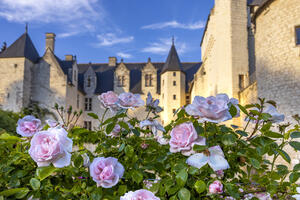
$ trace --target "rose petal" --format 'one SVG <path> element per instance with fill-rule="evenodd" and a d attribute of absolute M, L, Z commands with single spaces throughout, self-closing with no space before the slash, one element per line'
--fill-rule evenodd
<path fill-rule="evenodd" d="M 208 163 L 209 158 L 202 153 L 198 153 L 196 154 L 195 154 L 189 157 L 186 161 L 187 164 L 197 168 L 199 169 L 201 168 Z"/>

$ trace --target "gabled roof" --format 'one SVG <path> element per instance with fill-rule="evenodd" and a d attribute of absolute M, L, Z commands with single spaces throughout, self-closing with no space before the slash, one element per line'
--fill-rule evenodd
<path fill-rule="evenodd" d="M 26 31 L 25 33 L 20 36 L 16 41 L 7 48 L 4 52 L 0 53 L 0 58 L 9 58 L 24 57 L 30 60 L 34 63 L 37 62 L 40 57 L 30 37 Z"/>
<path fill-rule="evenodd" d="M 182 66 L 178 55 L 175 47 L 174 43 L 173 43 L 169 52 L 169 54 L 165 63 L 162 69 L 161 73 L 163 73 L 167 71 L 182 71 Z"/>
<path fill-rule="evenodd" d="M 78 88 L 83 88 L 84 81 L 83 79 L 83 75 L 86 71 L 90 65 L 91 65 L 96 74 L 97 78 L 97 85 L 95 93 L 100 94 L 114 89 L 114 74 L 116 67 L 108 66 L 108 63 L 94 63 L 90 64 L 78 64 L 79 73 L 79 77 Z M 130 72 L 130 85 L 129 90 L 133 93 L 137 93 L 142 94 L 142 81 L 141 83 L 142 75 L 142 71 L 146 64 L 148 63 L 123 63 Z M 201 66 L 201 62 L 188 62 L 186 63 L 181 63 L 182 70 L 186 75 L 186 91 L 188 91 L 189 83 L 193 81 L 194 75 Z M 165 63 L 161 62 L 157 63 L 155 62 L 151 64 L 153 65 L 157 71 L 157 85 L 156 92 L 160 94 L 160 75 Z"/>

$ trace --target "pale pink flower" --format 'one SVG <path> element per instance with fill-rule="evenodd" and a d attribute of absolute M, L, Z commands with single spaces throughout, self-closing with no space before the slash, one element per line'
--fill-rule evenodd
<path fill-rule="evenodd" d="M 162 111 L 163 110 L 159 105 L 158 107 L 159 101 L 158 99 L 154 100 L 152 97 L 151 93 L 149 92 L 148 91 L 146 102 L 146 107 L 147 105 L 146 111 L 152 110 L 153 111 L 156 113 L 158 113 Z"/>
<path fill-rule="evenodd" d="M 239 117 L 239 110 L 237 104 L 238 104 L 238 100 L 233 98 L 231 99 L 230 100 L 226 94 L 218 94 L 216 97 L 212 96 L 205 98 L 200 96 L 196 96 L 193 101 L 191 105 L 190 103 L 185 109 L 188 114 L 197 117 L 199 117 L 201 122 L 207 121 L 217 123 L 225 121 L 232 119 L 232 117 L 229 111 L 231 105 L 235 106 L 237 110 L 237 113 L 235 117 Z"/>
<path fill-rule="evenodd" d="M 106 108 L 113 109 L 113 110 L 117 107 L 117 103 L 119 99 L 117 94 L 112 91 L 107 91 L 109 92 L 103 93 L 102 94 L 98 96 L 99 101 L 100 99 L 101 107 Z"/>
<path fill-rule="evenodd" d="M 31 146 L 29 150 L 29 154 L 39 167 L 42 166 L 48 166 L 52 163 L 55 167 L 60 168 L 64 167 L 69 165 L 71 160 L 71 156 L 70 152 L 72 151 L 72 147 L 73 143 L 71 139 L 67 137 L 67 133 L 65 129 L 61 128 L 50 128 L 46 131 L 37 132 L 33 137 L 31 141 Z"/>
<path fill-rule="evenodd" d="M 144 105 L 144 101 L 141 98 L 139 94 L 133 94 L 129 92 L 124 92 L 119 95 L 119 99 L 118 104 L 121 108 L 127 109 L 132 108 L 136 108 Z"/>
<path fill-rule="evenodd" d="M 120 197 L 120 200 L 160 200 L 160 198 L 156 197 L 153 193 L 149 191 L 144 189 L 139 189 L 141 190 L 138 190 L 134 192 L 131 191 L 127 193 L 123 196 Z"/>
<path fill-rule="evenodd" d="M 224 177 L 224 171 L 222 170 L 217 170 L 216 173 L 217 177 L 221 179 L 222 178 Z"/>
<path fill-rule="evenodd" d="M 28 115 L 23 118 L 18 120 L 17 125 L 17 130 L 16 130 L 18 134 L 24 137 L 31 137 L 36 133 L 42 129 L 41 125 L 41 121 L 33 116 Z"/>
<path fill-rule="evenodd" d="M 147 126 L 151 128 L 152 132 L 154 135 L 155 137 L 157 134 L 158 129 L 160 131 L 165 132 L 165 130 L 163 126 L 157 121 L 152 119 L 148 119 L 148 120 L 141 121 L 140 124 L 140 128 L 142 128 L 146 126 L 147 128 Z"/>
<path fill-rule="evenodd" d="M 223 186 L 221 182 L 217 180 L 215 181 L 209 185 L 209 193 L 214 194 L 219 194 L 223 193 Z"/>
<path fill-rule="evenodd" d="M 163 136 L 158 134 L 155 138 L 156 138 L 157 142 L 162 145 L 170 144 L 169 143 L 169 139 L 164 138 Z"/>
<path fill-rule="evenodd" d="M 194 153 L 193 148 L 194 145 L 200 145 L 204 146 L 206 141 L 204 137 L 198 136 L 196 131 L 192 123 L 183 123 L 179 125 L 178 125 L 174 128 L 172 130 L 170 134 L 171 138 L 169 142 L 170 148 L 170 152 L 175 153 L 180 151 L 183 155 L 188 156 Z"/>
<path fill-rule="evenodd" d="M 297 187 L 296 190 L 298 194 L 293 195 L 292 197 L 296 199 L 296 200 L 300 200 L 300 187 Z"/>
<path fill-rule="evenodd" d="M 118 124 L 116 124 L 114 128 L 111 132 L 111 133 L 106 136 L 108 136 L 113 137 L 111 138 L 118 137 L 120 135 L 121 129 L 120 125 Z"/>
<path fill-rule="evenodd" d="M 116 185 L 122 177 L 124 173 L 124 168 L 122 164 L 118 162 L 118 159 L 111 157 L 106 158 L 102 157 L 99 157 L 94 159 L 90 166 L 90 174 L 95 182 L 97 183 L 97 187 L 110 188 Z"/>
<path fill-rule="evenodd" d="M 269 193 L 263 192 L 261 193 L 257 193 L 253 195 L 260 200 L 272 200 L 272 199 Z"/>
<path fill-rule="evenodd" d="M 215 171 L 228 169 L 229 167 L 229 165 L 220 146 L 209 147 L 207 153 L 197 153 L 189 157 L 186 162 L 187 162 L 187 164 L 195 167 L 200 169 L 201 168 L 205 165 L 207 164 Z"/>
<path fill-rule="evenodd" d="M 60 124 L 56 121 L 51 119 L 47 119 L 49 120 L 46 120 L 47 125 L 51 128 L 53 128 L 59 125 Z"/>
<path fill-rule="evenodd" d="M 141 146 L 142 149 L 147 149 L 149 145 L 150 144 L 144 143 L 142 143 Z"/>

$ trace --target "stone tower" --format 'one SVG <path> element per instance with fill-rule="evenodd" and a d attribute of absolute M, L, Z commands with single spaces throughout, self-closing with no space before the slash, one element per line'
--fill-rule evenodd
<path fill-rule="evenodd" d="M 239 91 L 248 84 L 248 73 L 249 69 L 248 58 L 248 38 L 247 25 L 248 19 L 247 4 L 247 0 L 215 0 L 215 5 L 210 14 L 201 44 L 202 58 L 203 63 L 201 69 L 197 73 L 194 84 L 195 91 L 191 92 L 195 95 L 208 96 L 220 93 L 227 93 L 229 96 L 238 98 Z"/>
<path fill-rule="evenodd" d="M 179 108 L 185 104 L 185 96 L 186 80 L 186 76 L 184 72 L 173 41 L 169 54 L 160 74 L 161 78 L 161 100 L 164 110 L 162 113 L 162 119 L 164 119 L 163 123 L 166 124 L 170 122 L 173 118 L 173 113 L 174 115 L 175 110 Z"/>
<path fill-rule="evenodd" d="M 3 52 L 0 55 L 0 106 L 2 109 L 9 110 L 16 112 L 20 111 L 24 107 L 28 106 L 30 102 L 31 90 L 32 82 L 32 70 L 39 58 L 39 55 L 26 31 L 23 35 L 22 35 L 11 45 Z"/>

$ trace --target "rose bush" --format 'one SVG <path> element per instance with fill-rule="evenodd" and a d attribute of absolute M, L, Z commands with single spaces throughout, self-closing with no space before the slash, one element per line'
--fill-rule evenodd
<path fill-rule="evenodd" d="M 296 164 L 292 169 L 288 167 L 292 160 L 284 147 L 289 146 L 296 152 L 300 150 L 300 144 L 297 140 L 300 136 L 299 116 L 295 116 L 294 128 L 289 123 L 273 124 L 282 121 L 283 117 L 276 109 L 276 104 L 272 101 L 267 101 L 260 99 L 258 103 L 244 106 L 238 104 L 237 99 L 229 99 L 227 95 L 222 94 L 215 97 L 196 97 L 192 104 L 178 109 L 173 121 L 164 128 L 159 122 L 159 114 L 162 110 L 158 100 L 154 100 L 149 93 L 144 110 L 148 113 L 146 119 L 139 121 L 136 117 L 127 115 L 127 109 L 137 108 L 144 104 L 139 95 L 127 93 L 119 95 L 108 91 L 99 97 L 99 105 L 105 108 L 104 116 L 100 116 L 90 113 L 89 116 L 100 122 L 100 126 L 94 132 L 75 126 L 72 120 L 61 119 L 61 123 L 49 120 L 45 123 L 31 117 L 26 117 L 20 120 L 18 126 L 19 138 L 4 131 L 0 132 L 0 199 L 78 199 L 135 200 L 139 199 L 148 200 L 154 200 L 225 199 L 229 200 L 240 199 L 258 199 L 262 200 L 273 199 L 299 199 L 299 189 L 296 183 L 300 176 L 300 164 Z M 226 121 L 238 116 L 241 112 L 246 118 L 245 126 L 241 127 L 235 125 L 229 126 L 217 123 Z M 72 113 L 72 108 L 65 110 L 56 106 L 60 116 L 68 115 L 67 119 L 72 119 L 80 116 L 80 112 Z M 86 148 L 86 144 L 93 144 L 97 148 L 92 152 Z M 110 118 L 105 118 L 105 114 L 111 110 L 115 115 Z M 280 157 L 283 162 L 277 162 Z"/>

